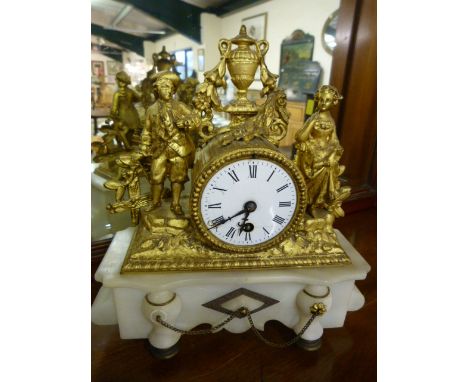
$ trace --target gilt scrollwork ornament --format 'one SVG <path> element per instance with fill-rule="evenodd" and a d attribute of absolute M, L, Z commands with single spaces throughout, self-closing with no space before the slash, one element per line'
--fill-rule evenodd
<path fill-rule="evenodd" d="M 277 82 L 279 75 L 271 73 L 268 69 L 265 63 L 265 56 L 268 51 L 269 46 L 267 42 L 263 40 L 259 41 L 261 42 L 256 42 L 257 51 L 260 53 L 260 77 L 263 87 L 260 93 L 260 96 L 263 97 L 267 95 L 276 90 L 277 86 Z"/>
<path fill-rule="evenodd" d="M 193 98 L 192 103 L 199 115 L 201 119 L 199 134 L 201 139 L 202 144 L 210 140 L 215 135 L 214 131 L 214 127 L 212 122 L 213 118 L 213 110 L 218 112 L 223 110 L 220 98 L 218 94 L 217 89 L 221 87 L 225 89 L 227 85 L 225 80 L 226 68 L 226 61 L 228 50 L 220 41 L 219 48 L 221 55 L 219 63 L 211 70 L 204 73 L 204 82 L 199 85 Z"/>
<path fill-rule="evenodd" d="M 234 140 L 241 140 L 248 142 L 257 137 L 263 137 L 276 146 L 278 146 L 281 140 L 286 136 L 289 118 L 289 113 L 286 108 L 287 101 L 286 96 L 283 90 L 278 88 L 273 91 L 269 91 L 266 102 L 259 107 L 258 115 L 248 119 L 243 123 L 232 127 L 224 134 L 223 141 L 223 145 L 227 145 Z"/>

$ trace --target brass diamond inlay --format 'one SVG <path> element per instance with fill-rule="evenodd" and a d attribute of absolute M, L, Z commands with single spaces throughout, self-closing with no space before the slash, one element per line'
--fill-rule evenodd
<path fill-rule="evenodd" d="M 229 309 L 223 307 L 222 305 L 231 300 L 243 295 L 263 303 L 261 306 L 251 311 L 251 315 L 255 313 L 271 306 L 280 302 L 277 300 L 269 297 L 252 291 L 244 288 L 240 288 L 217 298 L 206 303 L 201 305 L 203 306 L 216 311 L 230 315 L 234 313 L 234 316 L 238 318 L 242 318 L 245 316 L 239 312 L 235 312 Z"/>

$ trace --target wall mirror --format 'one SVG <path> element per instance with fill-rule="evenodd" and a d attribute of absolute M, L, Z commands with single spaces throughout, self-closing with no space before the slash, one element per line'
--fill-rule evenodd
<path fill-rule="evenodd" d="M 338 17 L 338 9 L 329 16 L 324 25 L 322 32 L 322 43 L 324 48 L 329 54 L 333 54 L 333 52 L 336 46 L 336 32 Z"/>

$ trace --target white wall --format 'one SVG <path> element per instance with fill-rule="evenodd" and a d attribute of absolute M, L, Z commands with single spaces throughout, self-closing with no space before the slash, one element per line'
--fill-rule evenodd
<path fill-rule="evenodd" d="M 323 69 L 322 83 L 329 84 L 332 56 L 323 49 L 321 41 L 321 35 L 324 23 L 334 10 L 339 8 L 340 0 L 272 0 L 220 18 L 214 15 L 203 13 L 201 19 L 201 32 L 202 44 L 197 43 L 179 34 L 161 39 L 154 43 L 146 41 L 144 45 L 145 58 L 148 64 L 152 63 L 152 53 L 161 51 L 164 44 L 169 52 L 189 48 L 193 49 L 194 68 L 198 71 L 197 56 L 197 50 L 201 48 L 205 49 L 205 71 L 213 68 L 219 60 L 218 42 L 219 38 L 232 38 L 238 34 L 243 19 L 262 13 L 267 13 L 267 24 L 266 39 L 271 45 L 266 57 L 266 62 L 271 72 L 279 74 L 281 41 L 291 35 L 294 30 L 301 29 L 315 37 L 315 44 L 313 56 L 313 60 L 319 62 Z M 199 81 L 203 81 L 203 73 L 199 73 Z"/>
<path fill-rule="evenodd" d="M 202 27 L 201 34 L 203 46 L 205 53 L 205 71 L 210 70 L 219 62 L 220 54 L 218 48 L 218 43 L 222 36 L 222 23 L 223 19 L 211 14 L 203 13 L 201 17 L 201 23 Z M 201 78 L 203 79 L 203 75 Z"/>

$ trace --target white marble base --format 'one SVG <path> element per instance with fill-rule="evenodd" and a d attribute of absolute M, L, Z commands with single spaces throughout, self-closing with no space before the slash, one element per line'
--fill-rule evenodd
<path fill-rule="evenodd" d="M 343 327 L 347 312 L 360 309 L 364 303 L 364 298 L 355 285 L 355 281 L 364 279 L 371 268 L 338 230 L 337 234 L 340 244 L 352 261 L 351 265 L 336 267 L 248 271 L 162 273 L 128 274 L 121 275 L 120 270 L 134 231 L 133 227 L 117 233 L 95 275 L 96 280 L 103 283 L 92 307 L 92 321 L 96 324 L 119 324 L 121 339 L 148 338 L 151 344 L 158 349 L 166 349 L 177 343 L 181 335 L 156 323 L 156 316 L 160 315 L 165 321 L 176 327 L 187 330 L 203 323 L 215 325 L 227 318 L 227 314 L 202 306 L 205 304 L 241 287 L 279 301 L 272 305 L 251 315 L 257 329 L 263 330 L 265 323 L 270 320 L 277 320 L 298 333 L 310 317 L 309 307 L 314 303 L 323 302 L 328 310 L 323 316 L 317 317 L 301 338 L 310 342 L 321 338 L 324 328 Z M 243 306 L 252 311 L 264 304 L 253 298 L 243 294 L 221 305 L 226 309 L 235 310 Z M 233 333 L 243 333 L 251 328 L 246 317 L 234 319 L 223 328 Z M 324 296 L 330 288 L 330 293 L 325 298 L 313 297 L 309 295 Z"/>

